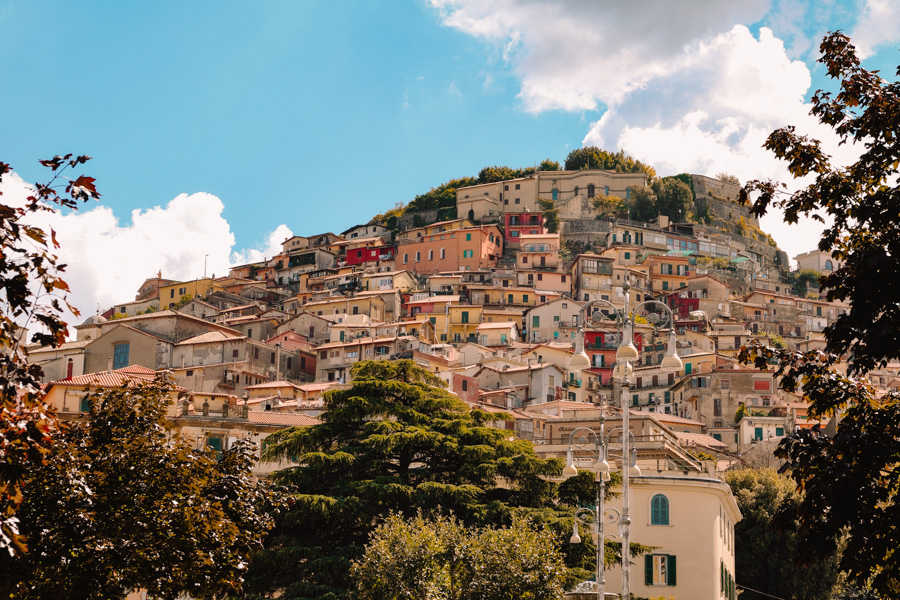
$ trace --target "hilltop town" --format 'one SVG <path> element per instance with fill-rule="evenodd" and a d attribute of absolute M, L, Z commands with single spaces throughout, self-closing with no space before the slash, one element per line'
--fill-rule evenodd
<path fill-rule="evenodd" d="M 738 198 L 738 182 L 699 175 L 678 176 L 691 198 L 672 218 L 661 210 L 647 220 L 635 218 L 634 204 L 650 196 L 654 179 L 647 171 L 583 170 L 535 170 L 492 181 L 469 180 L 452 189 L 455 204 L 395 211 L 341 231 L 296 235 L 283 241 L 281 253 L 263 261 L 235 266 L 224 276 L 176 282 L 159 273 L 148 278 L 133 295 L 76 325 L 77 338 L 57 347 L 27 347 L 29 361 L 42 366 L 50 404 L 66 419 L 86 413 L 85 393 L 100 387 L 151 380 L 160 370 L 170 373 L 179 392 L 170 409 L 171 428 L 200 447 L 227 448 L 239 438 L 259 442 L 279 428 L 319 423 L 326 392 L 350 385 L 353 365 L 364 360 L 410 359 L 439 377 L 454 394 L 470 405 L 498 415 L 496 425 L 533 442 L 539 456 L 565 456 L 569 433 L 577 426 L 621 423 L 620 384 L 612 378 L 622 330 L 612 317 L 630 293 L 631 304 L 657 300 L 672 309 L 675 323 L 663 323 L 665 312 L 651 304 L 638 316 L 633 340 L 640 354 L 627 395 L 641 476 L 635 484 L 636 505 L 655 503 L 653 516 L 635 518 L 635 538 L 652 545 L 665 538 L 666 548 L 717 558 L 722 570 L 680 579 L 686 597 L 709 597 L 733 578 L 733 524 L 741 518 L 733 497 L 717 474 L 734 465 L 770 465 L 775 444 L 795 430 L 813 426 L 801 397 L 781 391 L 772 372 L 754 369 L 736 360 L 740 348 L 756 341 L 804 350 L 824 347 L 823 330 L 848 307 L 820 296 L 816 277 L 839 267 L 834 258 L 814 250 L 796 257 L 796 269 Z M 649 555 L 651 570 L 642 593 L 657 585 L 676 585 L 673 555 Z M 720 539 L 701 543 L 685 532 L 704 522 L 715 523 Z M 872 384 L 892 389 L 898 382 L 884 370 L 870 373 Z M 676 350 L 683 367 L 673 371 L 664 358 Z M 672 531 L 653 530 L 652 525 L 668 524 L 672 504 Z M 260 462 L 259 474 L 280 466 Z M 656 503 L 661 493 L 666 500 L 664 514 Z M 690 519 L 678 510 L 692 506 Z"/>

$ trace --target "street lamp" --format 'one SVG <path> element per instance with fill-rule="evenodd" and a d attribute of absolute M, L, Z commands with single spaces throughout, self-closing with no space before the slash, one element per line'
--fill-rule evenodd
<path fill-rule="evenodd" d="M 614 319 L 621 334 L 620 343 L 616 350 L 616 364 L 613 370 L 613 380 L 621 385 L 622 441 L 622 478 L 623 482 L 622 509 L 619 524 L 622 537 L 622 599 L 630 598 L 630 478 L 636 476 L 640 476 L 636 448 L 630 446 L 633 436 L 629 425 L 630 407 L 628 401 L 628 391 L 631 385 L 633 370 L 632 363 L 639 360 L 639 353 L 633 342 L 633 331 L 635 323 L 635 311 L 654 305 L 662 308 L 668 323 L 668 340 L 666 352 L 660 366 L 665 369 L 682 370 L 683 364 L 677 353 L 677 338 L 675 332 L 674 312 L 665 304 L 655 300 L 648 300 L 636 304 L 633 309 L 630 305 L 630 284 L 627 274 L 623 285 L 624 299 L 623 309 L 619 309 L 607 300 L 597 300 L 586 303 L 582 310 L 583 315 L 579 329 L 579 336 L 583 336 L 585 324 L 595 306 L 600 305 L 607 307 Z M 574 467 L 570 435 L 567 467 L 564 473 L 578 472 Z M 598 553 L 598 590 L 602 590 L 600 558 Z M 655 324 L 657 320 L 654 313 L 651 317 Z M 577 537 L 577 529 L 573 534 L 573 538 Z M 598 518 L 598 531 L 601 526 Z M 602 592 L 597 597 L 602 599 Z"/>
<path fill-rule="evenodd" d="M 603 523 L 604 515 L 605 484 L 610 478 L 610 466 L 607 460 L 607 452 L 608 444 L 604 434 L 604 426 L 601 418 L 601 423 L 599 433 L 590 427 L 582 426 L 578 427 L 570 432 L 567 454 L 567 459 L 563 474 L 566 478 L 575 476 L 579 473 L 575 464 L 573 443 L 576 435 L 582 433 L 589 435 L 593 440 L 596 452 L 596 459 L 593 465 L 595 472 L 595 502 L 594 511 L 578 510 L 575 515 L 572 534 L 569 541 L 572 544 L 579 544 L 582 540 L 578 528 L 579 521 L 585 513 L 590 515 L 592 521 L 582 520 L 586 524 L 593 524 L 597 530 L 596 559 L 596 587 L 598 600 L 604 600 L 605 594 L 605 567 L 604 563 L 605 547 L 605 540 Z"/>

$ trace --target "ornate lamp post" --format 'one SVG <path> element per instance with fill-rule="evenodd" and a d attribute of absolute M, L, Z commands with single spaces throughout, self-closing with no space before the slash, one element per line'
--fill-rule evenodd
<path fill-rule="evenodd" d="M 639 360 L 640 355 L 633 342 L 633 331 L 635 323 L 635 311 L 654 305 L 661 308 L 667 318 L 668 332 L 667 350 L 660 366 L 665 369 L 680 370 L 684 366 L 677 353 L 674 314 L 668 306 L 656 300 L 648 300 L 638 303 L 632 308 L 630 302 L 630 286 L 627 275 L 623 286 L 624 296 L 624 309 L 619 309 L 609 301 L 597 300 L 589 302 L 583 307 L 578 336 L 583 339 L 585 323 L 592 317 L 594 307 L 602 305 L 604 314 L 614 320 L 621 336 L 616 352 L 616 362 L 613 372 L 613 381 L 621 385 L 620 407 L 622 416 L 622 469 L 623 495 L 619 526 L 622 538 L 622 599 L 630 598 L 630 477 L 640 475 L 636 460 L 636 449 L 631 446 L 633 439 L 629 424 L 630 408 L 628 402 L 628 394 L 633 373 L 633 363 Z M 606 460 L 606 445 L 602 440 L 602 425 L 600 435 L 587 428 L 576 428 L 570 436 L 567 465 L 563 475 L 569 477 L 576 473 L 572 446 L 572 435 L 582 429 L 590 430 L 597 439 L 598 461 L 601 453 L 608 472 L 609 466 Z M 598 598 L 603 600 L 602 565 L 602 555 L 599 550 L 603 543 L 603 536 L 599 533 L 597 578 Z M 598 499 L 596 521 L 601 532 L 603 515 Z M 659 317 L 654 312 L 651 318 L 655 327 Z M 601 473 L 598 466 L 598 476 L 603 486 Z M 576 529 L 572 538 L 578 538 Z M 626 462 L 632 463 L 626 467 Z"/>

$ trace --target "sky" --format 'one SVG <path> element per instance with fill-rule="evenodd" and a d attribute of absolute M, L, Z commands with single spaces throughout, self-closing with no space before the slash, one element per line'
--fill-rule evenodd
<path fill-rule="evenodd" d="M 46 176 L 37 159 L 68 152 L 94 157 L 81 171 L 96 178 L 102 198 L 73 213 L 49 217 L 59 234 L 75 304 L 86 314 L 132 298 L 142 280 L 158 271 L 177 280 L 227 272 L 228 266 L 273 255 L 287 235 L 342 231 L 453 177 L 474 175 L 486 165 L 529 166 L 548 158 L 562 162 L 570 150 L 587 144 L 626 152 L 654 166 L 659 174 L 728 172 L 741 178 L 788 178 L 784 168 L 760 147 L 769 131 L 789 123 L 819 138 L 840 162 L 853 158 L 853 148 L 838 145 L 829 132 L 809 116 L 809 98 L 816 89 L 834 87 L 816 62 L 818 42 L 826 31 L 839 28 L 852 35 L 868 66 L 893 79 L 900 45 L 900 2 L 889 0 L 708 2 L 659 0 L 608 3 L 591 0 L 393 0 L 389 2 L 179 2 L 131 3 L 0 0 L 0 59 L 4 65 L 0 101 L 0 159 L 16 169 L 0 185 L 8 203 Z M 816 246 L 819 228 L 810 221 L 789 228 L 773 213 L 762 225 L 791 256 Z"/>

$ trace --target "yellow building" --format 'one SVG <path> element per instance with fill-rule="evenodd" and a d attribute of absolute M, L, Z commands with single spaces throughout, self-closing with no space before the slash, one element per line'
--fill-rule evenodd
<path fill-rule="evenodd" d="M 178 282 L 168 285 L 159 287 L 159 307 L 173 308 L 185 297 L 192 298 L 205 296 L 210 292 L 220 288 L 220 285 L 213 278 L 206 278 L 189 281 Z"/>
<path fill-rule="evenodd" d="M 476 341 L 478 327 L 482 323 L 483 313 L 483 307 L 478 305 L 452 305 L 448 307 L 448 341 L 458 343 L 466 341 Z"/>

